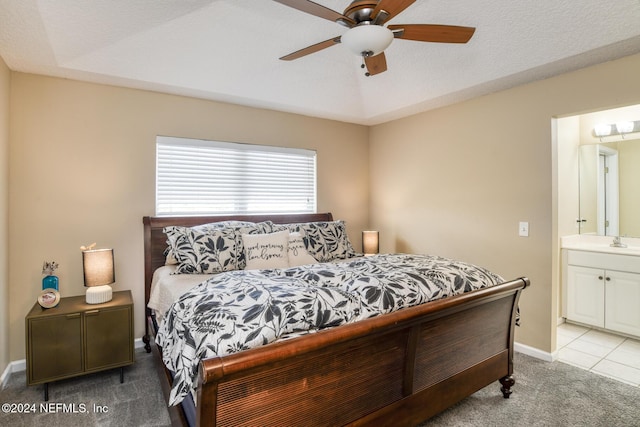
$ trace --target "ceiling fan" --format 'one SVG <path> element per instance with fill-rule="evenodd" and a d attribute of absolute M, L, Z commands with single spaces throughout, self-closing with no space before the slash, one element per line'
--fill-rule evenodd
<path fill-rule="evenodd" d="M 312 15 L 333 21 L 350 28 L 344 35 L 335 37 L 307 47 L 280 58 L 282 60 L 293 60 L 311 54 L 340 43 L 345 45 L 356 54 L 363 57 L 362 68 L 367 67 L 366 76 L 382 73 L 387 70 L 387 66 L 384 51 L 391 43 L 394 38 L 427 42 L 454 43 L 467 43 L 475 32 L 473 27 L 427 24 L 383 25 L 388 21 L 414 3 L 417 0 L 358 0 L 352 1 L 342 14 L 326 7 L 308 0 L 274 0 L 277 2 Z"/>

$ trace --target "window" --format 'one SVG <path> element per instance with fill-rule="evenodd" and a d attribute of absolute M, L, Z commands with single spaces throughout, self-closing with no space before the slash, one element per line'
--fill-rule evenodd
<path fill-rule="evenodd" d="M 156 140 L 156 215 L 169 215 L 241 214 L 246 213 L 311 213 L 316 211 L 316 151 L 308 150 L 158 136 Z"/>

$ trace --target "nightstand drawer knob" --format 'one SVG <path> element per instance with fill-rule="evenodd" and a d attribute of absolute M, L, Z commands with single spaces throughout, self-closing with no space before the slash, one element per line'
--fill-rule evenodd
<path fill-rule="evenodd" d="M 74 314 L 70 314 L 66 315 L 66 318 L 69 319 L 79 318 L 81 314 L 79 313 L 72 313 Z"/>
<path fill-rule="evenodd" d="M 95 315 L 99 314 L 100 310 L 89 310 L 91 311 L 87 311 L 86 310 L 85 315 L 89 316 L 91 315 Z"/>

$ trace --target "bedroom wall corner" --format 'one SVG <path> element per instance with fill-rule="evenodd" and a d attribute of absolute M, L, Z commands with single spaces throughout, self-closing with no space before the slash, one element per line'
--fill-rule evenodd
<path fill-rule="evenodd" d="M 8 199 L 9 185 L 9 165 L 8 158 L 10 131 L 9 127 L 10 119 L 10 92 L 11 72 L 0 56 L 0 374 L 4 372 L 10 362 L 9 345 L 10 328 L 9 307 L 10 302 L 9 297 L 8 231 L 9 215 Z"/>

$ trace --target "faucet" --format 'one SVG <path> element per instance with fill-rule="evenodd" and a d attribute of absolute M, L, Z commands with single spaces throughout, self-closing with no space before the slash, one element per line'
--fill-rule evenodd
<path fill-rule="evenodd" d="M 613 240 L 613 243 L 609 245 L 612 247 L 624 248 L 628 246 L 627 245 L 622 243 L 621 240 L 620 236 L 615 236 Z"/>

